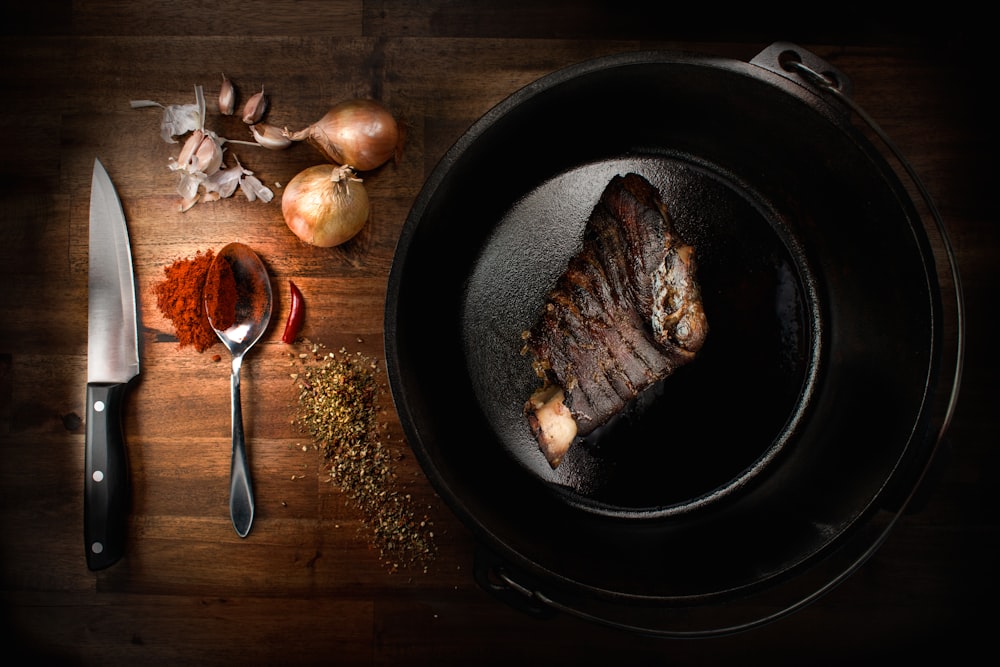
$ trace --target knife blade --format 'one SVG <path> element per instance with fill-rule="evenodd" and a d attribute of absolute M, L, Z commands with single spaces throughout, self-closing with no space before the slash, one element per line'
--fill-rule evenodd
<path fill-rule="evenodd" d="M 129 236 L 121 202 L 109 175 L 99 159 L 95 159 L 90 204 L 88 277 L 88 366 L 86 400 L 86 428 L 84 498 L 84 534 L 87 563 L 90 570 L 99 570 L 115 564 L 125 554 L 126 528 L 131 496 L 127 455 L 122 422 L 124 400 L 129 383 L 139 375 L 138 311 Z"/>

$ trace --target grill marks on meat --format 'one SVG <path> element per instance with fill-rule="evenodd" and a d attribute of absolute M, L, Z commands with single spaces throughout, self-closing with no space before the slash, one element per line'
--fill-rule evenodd
<path fill-rule="evenodd" d="M 532 353 L 534 368 L 544 383 L 525 404 L 525 413 L 533 433 L 552 468 L 557 467 L 576 435 L 585 436 L 620 412 L 639 393 L 693 359 L 701 347 L 708 330 L 696 276 L 695 251 L 677 235 L 656 188 L 636 173 L 612 178 L 586 224 L 582 246 L 546 298 L 544 310 L 535 325 L 525 334 L 525 351 Z"/>

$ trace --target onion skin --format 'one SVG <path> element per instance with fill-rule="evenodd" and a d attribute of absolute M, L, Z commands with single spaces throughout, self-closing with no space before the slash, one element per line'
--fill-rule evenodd
<path fill-rule="evenodd" d="M 330 161 L 340 165 L 347 165 L 359 171 L 368 171 L 378 168 L 396 156 L 400 148 L 402 134 L 396 120 L 387 108 L 375 100 L 358 98 L 344 101 L 333 106 L 320 120 L 297 132 L 290 132 L 286 135 L 293 141 L 306 140 Z"/>
<path fill-rule="evenodd" d="M 307 168 L 297 174 L 286 186 L 282 196 L 282 213 L 287 226 L 299 238 L 306 243 L 321 247 L 335 247 L 353 238 L 367 223 L 369 212 L 369 200 L 367 192 L 361 181 L 355 177 L 350 167 L 331 164 L 322 164 Z"/>

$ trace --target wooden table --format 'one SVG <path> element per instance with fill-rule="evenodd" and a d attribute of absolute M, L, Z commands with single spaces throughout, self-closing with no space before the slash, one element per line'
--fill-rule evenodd
<path fill-rule="evenodd" d="M 509 10 L 451 2 L 218 2 L 196 9 L 180 3 L 33 1 L 7 11 L 0 33 L 3 151 L 0 169 L 0 462 L 0 593 L 4 647 L 53 664 L 511 664 L 613 664 L 753 662 L 816 664 L 940 650 L 954 656 L 981 643 L 995 620 L 1000 538 L 994 477 L 997 468 L 996 353 L 990 352 L 1000 240 L 994 206 L 992 109 L 980 106 L 976 92 L 989 86 L 977 27 L 953 18 L 911 27 L 888 17 L 809 22 L 787 15 L 678 20 L 669 11 L 605 10 L 605 3 L 514 2 Z M 563 615 L 540 621 L 497 601 L 472 581 L 472 537 L 434 492 L 408 449 L 392 408 L 384 415 L 401 485 L 434 523 L 439 553 L 428 571 L 391 572 L 360 535 L 358 515 L 324 473 L 321 457 L 290 424 L 296 393 L 281 332 L 288 305 L 286 282 L 293 278 L 307 296 L 308 314 L 303 333 L 329 346 L 381 358 L 385 287 L 397 235 L 430 169 L 471 123 L 504 97 L 553 70 L 591 57 L 643 48 L 690 50 L 746 60 L 777 39 L 799 42 L 852 76 L 856 99 L 894 138 L 922 176 L 946 221 L 959 258 L 968 310 L 967 359 L 961 396 L 939 474 L 876 555 L 842 586 L 787 619 L 735 636 L 689 642 L 635 636 Z M 200 83 L 212 101 L 224 72 L 244 95 L 262 87 L 271 97 L 269 121 L 305 127 L 337 100 L 355 96 L 378 97 L 397 111 L 409 130 L 403 159 L 368 179 L 373 218 L 356 243 L 322 250 L 301 244 L 284 225 L 277 199 L 269 204 L 234 197 L 179 213 L 168 160 L 179 148 L 160 140 L 158 110 L 129 108 L 133 98 L 187 104 Z M 125 414 L 134 497 L 127 557 L 109 570 L 88 572 L 82 545 L 83 404 L 86 367 L 88 197 L 94 156 L 101 157 L 117 184 L 129 222 L 141 301 L 143 368 Z M 177 345 L 148 291 L 169 262 L 232 241 L 248 243 L 264 257 L 279 295 L 273 324 L 244 367 L 244 405 L 258 505 L 251 537 L 237 537 L 228 517 L 229 364 Z M 318 155 L 299 144 L 283 153 L 232 145 L 231 152 L 276 190 Z M 239 119 L 211 117 L 221 135 L 244 139 Z"/>

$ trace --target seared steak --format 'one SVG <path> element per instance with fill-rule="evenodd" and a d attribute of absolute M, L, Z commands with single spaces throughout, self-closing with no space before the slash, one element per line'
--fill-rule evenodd
<path fill-rule="evenodd" d="M 543 384 L 524 405 L 532 432 L 553 469 L 558 466 L 574 438 L 588 434 L 620 412 L 639 393 L 693 359 L 702 346 L 708 330 L 696 276 L 695 251 L 677 235 L 656 188 L 640 175 L 632 173 L 612 178 L 587 221 L 581 251 L 573 257 L 546 299 L 544 309 L 534 326 L 524 334 L 526 351 L 534 357 L 533 365 Z"/>

